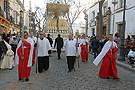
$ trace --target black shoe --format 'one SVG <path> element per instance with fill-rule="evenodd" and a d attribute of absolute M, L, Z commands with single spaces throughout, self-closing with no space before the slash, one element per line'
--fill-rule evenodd
<path fill-rule="evenodd" d="M 19 82 L 20 81 L 23 79 L 19 78 Z"/>
<path fill-rule="evenodd" d="M 107 79 L 110 79 L 110 77 L 107 77 Z"/>
<path fill-rule="evenodd" d="M 29 78 L 26 78 L 26 82 L 30 81 L 29 80 Z"/>
<path fill-rule="evenodd" d="M 88 61 L 87 57 L 86 60 L 87 61 Z"/>
<path fill-rule="evenodd" d="M 34 66 L 34 64 L 31 65 Z"/>
<path fill-rule="evenodd" d="M 58 58 L 59 61 L 61 58 Z"/>
<path fill-rule="evenodd" d="M 67 72 L 70 73 L 72 71 L 70 70 Z"/>
<path fill-rule="evenodd" d="M 38 72 L 40 73 L 44 72 L 42 71 Z"/>
<path fill-rule="evenodd" d="M 84 62 L 86 61 L 81 61 Z"/>
<path fill-rule="evenodd" d="M 112 78 L 115 79 L 122 79 L 120 78 Z"/>
<path fill-rule="evenodd" d="M 9 69 L 9 70 L 13 70 L 11 69 L 13 68 Z"/>
<path fill-rule="evenodd" d="M 49 57 L 52 57 L 50 54 Z"/>

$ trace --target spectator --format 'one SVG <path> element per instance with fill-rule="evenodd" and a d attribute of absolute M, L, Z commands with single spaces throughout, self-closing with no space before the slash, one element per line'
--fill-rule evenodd
<path fill-rule="evenodd" d="M 132 51 L 135 51 L 135 39 L 133 37 L 131 40 L 130 49 L 132 49 Z"/>
<path fill-rule="evenodd" d="M 9 41 L 7 37 L 7 33 L 6 35 L 3 31 L 2 38 L 2 39 L 6 41 L 8 44 L 9 42 Z"/>
<path fill-rule="evenodd" d="M 127 56 L 131 46 L 131 40 L 129 34 L 125 41 L 125 51 L 124 52 L 126 56 Z"/>
<path fill-rule="evenodd" d="M 9 39 L 9 44 L 11 44 L 13 40 L 12 36 L 10 36 Z"/>

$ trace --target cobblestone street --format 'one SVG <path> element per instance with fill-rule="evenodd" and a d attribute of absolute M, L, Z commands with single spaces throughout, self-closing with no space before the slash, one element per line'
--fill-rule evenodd
<path fill-rule="evenodd" d="M 76 71 L 74 72 L 68 73 L 68 69 L 67 67 L 65 54 L 63 51 L 61 56 L 62 58 L 61 60 L 57 60 L 57 55 L 54 51 L 54 53 L 52 53 L 52 57 L 50 59 L 50 66 L 49 70 L 44 72 L 40 74 L 38 73 L 37 75 L 35 69 L 36 69 L 35 64 L 32 68 L 32 70 L 29 82 L 19 82 L 15 90 L 135 90 L 135 73 L 131 72 L 127 70 L 122 67 L 117 66 L 118 68 L 118 76 L 122 79 L 117 80 L 111 79 L 101 79 L 98 75 L 100 67 L 100 64 L 97 68 L 95 65 L 94 66 L 92 62 L 94 59 L 93 57 L 90 53 L 89 56 L 89 61 L 87 62 L 81 62 L 81 58 L 80 61 L 80 67 L 78 68 L 77 64 L 76 67 Z M 0 73 L 0 90 L 9 90 L 18 79 L 17 71 L 17 67 L 12 70 L 1 70 Z"/>

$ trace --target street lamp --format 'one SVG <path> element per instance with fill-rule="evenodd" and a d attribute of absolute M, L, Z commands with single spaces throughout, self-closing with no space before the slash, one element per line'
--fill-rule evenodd
<path fill-rule="evenodd" d="M 121 41 L 120 52 L 120 56 L 118 58 L 119 61 L 125 61 L 124 49 L 124 45 L 125 35 L 125 10 L 126 4 L 126 0 L 124 0 L 124 4 L 123 17 L 123 28 L 122 32 Z"/>
<path fill-rule="evenodd" d="M 112 4 L 114 5 L 114 9 L 113 20 L 113 25 L 112 34 L 114 34 L 114 28 L 115 16 L 115 7 L 118 2 L 117 0 L 112 0 Z"/>
<path fill-rule="evenodd" d="M 22 18 L 23 12 L 24 11 L 20 10 L 20 35 L 21 37 L 21 32 L 22 22 Z"/>

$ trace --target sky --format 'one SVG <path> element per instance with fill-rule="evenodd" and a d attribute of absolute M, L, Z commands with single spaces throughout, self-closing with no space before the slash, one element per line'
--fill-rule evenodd
<path fill-rule="evenodd" d="M 29 9 L 29 1 L 31 1 L 31 5 L 33 13 L 35 11 L 35 7 L 37 7 L 37 6 L 41 8 L 43 13 L 45 11 L 46 3 L 47 0 L 24 0 L 24 5 L 26 10 L 28 11 Z M 80 23 L 81 22 L 85 23 L 83 11 L 80 16 L 75 22 L 76 23 Z M 85 2 L 87 0 L 81 0 L 79 1 Z M 23 4 L 23 0 L 21 0 L 22 2 Z"/>

